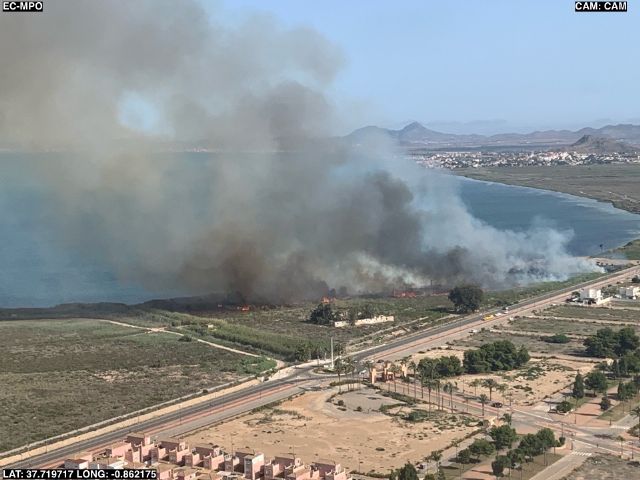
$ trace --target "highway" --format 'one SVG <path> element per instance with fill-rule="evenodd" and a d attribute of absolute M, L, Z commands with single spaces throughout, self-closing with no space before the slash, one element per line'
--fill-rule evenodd
<path fill-rule="evenodd" d="M 154 435 L 172 435 L 184 433 L 207 424 L 213 424 L 279 399 L 285 398 L 331 380 L 332 377 L 313 375 L 314 364 L 300 367 L 290 368 L 291 372 L 282 378 L 270 380 L 219 397 L 211 401 L 205 401 L 126 427 L 25 459 L 10 465 L 11 468 L 41 467 L 55 466 L 77 453 L 87 451 L 99 451 L 112 443 L 122 440 L 130 431 L 142 431 Z M 587 287 L 597 287 L 632 277 L 640 272 L 640 267 L 634 267 L 587 282 L 523 301 L 511 308 L 509 314 L 487 321 L 482 321 L 487 312 L 470 315 L 455 321 L 429 328 L 423 331 L 396 339 L 385 344 L 350 354 L 357 361 L 402 357 L 415 349 L 427 348 L 429 343 L 445 341 L 453 336 L 468 333 L 469 328 L 476 326 L 490 326 L 507 320 L 508 316 L 519 314 L 554 303 L 563 301 L 567 294 L 577 289 Z"/>

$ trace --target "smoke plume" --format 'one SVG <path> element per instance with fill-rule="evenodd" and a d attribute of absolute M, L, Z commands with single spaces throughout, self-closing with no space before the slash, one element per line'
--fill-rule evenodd
<path fill-rule="evenodd" d="M 345 286 L 353 293 L 400 287 L 475 281 L 493 287 L 561 277 L 593 267 L 566 254 L 567 235 L 539 225 L 524 233 L 497 231 L 471 216 L 458 196 L 454 181 L 440 173 L 428 172 L 402 159 L 383 139 L 373 139 L 357 149 L 330 138 L 339 122 L 329 91 L 344 62 L 340 50 L 310 28 L 284 29 L 268 15 L 253 15 L 231 25 L 202 10 L 198 3 L 186 0 L 181 2 L 157 1 L 47 2 L 41 15 L 0 15 L 0 58 L 3 62 L 0 93 L 0 140 L 3 144 L 54 151 L 29 164 L 30 174 L 46 186 L 50 201 L 46 217 L 56 226 L 57 240 L 74 247 L 83 255 L 109 262 L 122 278 L 157 288 L 179 288 L 194 292 L 237 292 L 249 299 L 281 301 L 321 296 L 328 288 Z M 147 129 L 124 122 L 121 111 L 133 97 L 150 107 L 154 127 Z M 206 148 L 209 154 L 184 153 L 186 147 Z"/>

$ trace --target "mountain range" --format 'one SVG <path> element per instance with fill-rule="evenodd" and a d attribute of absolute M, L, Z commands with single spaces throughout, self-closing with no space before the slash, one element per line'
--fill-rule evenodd
<path fill-rule="evenodd" d="M 383 128 L 375 126 L 367 126 L 356 130 L 343 138 L 348 142 L 356 145 L 368 138 L 377 137 L 387 138 L 408 149 L 472 148 L 481 148 L 486 147 L 503 149 L 508 147 L 529 148 L 579 147 L 585 149 L 592 147 L 607 150 L 611 149 L 636 150 L 631 145 L 640 146 L 640 125 L 625 124 L 609 125 L 599 128 L 586 127 L 576 131 L 564 130 L 555 130 L 537 131 L 525 134 L 517 133 L 509 133 L 492 135 L 464 134 L 454 134 L 439 132 L 425 127 L 418 122 L 413 122 L 400 129 L 396 130 Z"/>

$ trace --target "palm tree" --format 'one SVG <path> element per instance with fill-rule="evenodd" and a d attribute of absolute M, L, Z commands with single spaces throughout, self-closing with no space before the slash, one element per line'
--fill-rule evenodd
<path fill-rule="evenodd" d="M 488 398 L 486 394 L 481 394 L 479 398 L 479 400 L 482 405 L 482 415 L 484 419 L 485 413 L 485 405 L 489 400 L 489 396 Z"/>
<path fill-rule="evenodd" d="M 504 395 L 508 388 L 508 385 L 506 384 L 499 384 L 496 386 L 496 390 L 501 394 L 503 402 L 505 398 L 505 396 Z"/>
<path fill-rule="evenodd" d="M 396 384 L 398 374 L 402 371 L 400 367 L 398 365 L 394 364 L 393 364 L 390 369 L 393 374 L 394 390 L 397 394 L 397 382 Z"/>
<path fill-rule="evenodd" d="M 482 384 L 482 380 L 480 379 L 474 379 L 471 383 L 470 381 L 470 386 L 474 387 L 474 396 L 478 397 L 477 396 L 477 388 Z"/>
<path fill-rule="evenodd" d="M 498 382 L 493 379 L 487 379 L 482 382 L 483 386 L 489 390 L 489 399 L 491 402 L 492 398 L 492 393 L 494 389 L 498 387 Z"/>
<path fill-rule="evenodd" d="M 427 378 L 428 379 L 423 379 L 427 387 L 428 395 L 429 416 L 430 418 L 431 416 L 431 412 L 432 408 L 431 397 L 432 389 L 434 385 L 434 380 Z"/>
<path fill-rule="evenodd" d="M 640 406 L 636 406 L 638 407 L 633 408 L 630 412 L 631 415 L 638 418 L 638 436 L 640 441 Z"/>
<path fill-rule="evenodd" d="M 436 451 L 432 451 L 429 457 L 429 459 L 435 462 L 436 462 L 436 470 L 439 470 L 440 466 L 440 462 L 442 458 L 442 450 L 434 450 Z"/>
<path fill-rule="evenodd" d="M 370 375 L 374 367 L 374 363 L 370 360 L 366 360 L 363 364 L 365 367 L 365 368 L 369 371 Z"/>
<path fill-rule="evenodd" d="M 434 381 L 434 385 L 436 389 L 436 396 L 438 408 L 439 411 L 441 408 L 441 398 L 440 394 L 441 386 L 441 382 L 437 377 Z"/>
<path fill-rule="evenodd" d="M 412 360 L 409 364 L 409 366 L 411 369 L 413 373 L 414 394 L 414 399 L 417 399 L 417 391 L 416 387 L 417 377 L 417 364 L 416 362 Z"/>
<path fill-rule="evenodd" d="M 341 393 L 341 376 L 344 370 L 344 362 L 341 357 L 334 361 L 334 371 L 337 373 L 338 377 L 339 392 Z"/>
<path fill-rule="evenodd" d="M 449 393 L 450 397 L 450 407 L 452 414 L 453 412 L 453 407 L 452 396 L 454 388 L 454 385 L 450 382 L 448 382 L 444 385 L 443 389 L 445 393 Z"/>
<path fill-rule="evenodd" d="M 507 413 L 505 413 L 502 417 L 502 421 L 511 426 L 512 422 L 513 419 L 511 414 Z"/>

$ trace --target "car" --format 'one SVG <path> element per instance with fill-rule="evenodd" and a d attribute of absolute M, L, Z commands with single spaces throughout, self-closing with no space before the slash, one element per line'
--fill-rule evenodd
<path fill-rule="evenodd" d="M 473 329 L 468 332 L 470 333 L 478 333 L 478 330 L 477 329 Z"/>
<path fill-rule="evenodd" d="M 493 407 L 497 408 L 501 408 L 503 407 L 503 403 L 499 402 L 494 402 L 490 405 Z"/>

